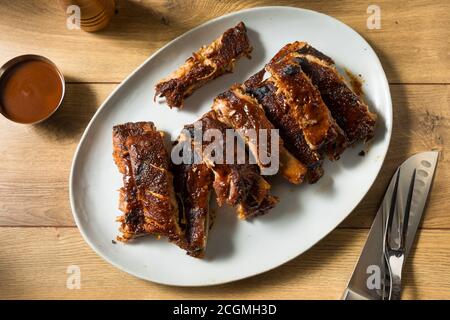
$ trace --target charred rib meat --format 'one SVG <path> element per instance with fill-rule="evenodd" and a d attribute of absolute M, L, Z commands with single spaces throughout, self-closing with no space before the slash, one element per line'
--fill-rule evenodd
<path fill-rule="evenodd" d="M 182 108 L 184 98 L 188 97 L 197 89 L 209 81 L 214 79 L 225 73 L 233 71 L 236 60 L 244 56 L 249 57 L 252 50 L 244 23 L 242 21 L 234 27 L 229 29 L 217 39 L 209 45 L 201 47 L 193 56 L 187 59 L 184 65 L 166 78 L 161 80 L 155 87 L 155 95 L 161 97 L 165 96 L 168 106 Z"/>
<path fill-rule="evenodd" d="M 302 129 L 293 119 L 292 111 L 284 96 L 271 81 L 262 81 L 265 71 L 263 70 L 245 82 L 245 88 L 248 93 L 255 97 L 260 104 L 264 108 L 266 116 L 275 127 L 279 129 L 280 135 L 289 151 L 308 168 L 307 178 L 310 184 L 319 180 L 323 173 L 322 163 L 323 159 L 322 155 L 319 151 L 311 149 L 306 142 Z"/>
<path fill-rule="evenodd" d="M 285 46 L 280 52 L 278 57 L 273 59 L 278 59 L 282 56 L 294 52 L 297 61 L 313 83 L 319 90 L 323 100 L 326 104 L 338 124 L 344 131 L 350 145 L 358 141 L 366 141 L 372 138 L 374 135 L 376 120 L 376 115 L 370 112 L 368 107 L 360 97 L 351 90 L 342 76 L 338 72 L 332 59 L 322 53 L 304 42 L 295 42 Z"/>
<path fill-rule="evenodd" d="M 120 172 L 124 173 L 124 186 L 120 193 L 125 195 L 120 206 L 124 212 L 124 216 L 120 217 L 122 236 L 117 238 L 125 242 L 136 235 L 149 234 L 154 234 L 168 237 L 170 241 L 184 247 L 184 237 L 178 221 L 178 208 L 173 188 L 173 177 L 169 170 L 169 158 L 165 149 L 161 133 L 157 131 L 152 122 L 139 122 L 115 126 L 113 130 L 114 156 Z"/>
<path fill-rule="evenodd" d="M 345 149 L 346 145 L 346 140 L 344 132 L 336 123 L 327 107 L 323 101 L 320 93 L 308 77 L 303 71 L 293 54 L 289 53 L 278 60 L 273 60 L 265 67 L 271 76 L 269 79 L 284 96 L 289 107 L 291 117 L 302 130 L 307 143 L 312 150 L 318 150 L 325 148 L 330 159 L 337 159 Z"/>
<path fill-rule="evenodd" d="M 271 208 L 279 201 L 276 198 L 270 195 L 270 184 L 261 176 L 257 165 L 245 163 L 238 163 L 237 154 L 237 150 L 244 147 L 238 144 L 234 144 L 234 148 L 226 149 L 226 135 L 228 127 L 218 120 L 214 111 L 209 111 L 199 120 L 202 132 L 209 130 L 215 130 L 220 134 L 221 140 L 218 144 L 219 148 L 214 150 L 214 158 L 208 151 L 209 142 L 203 140 L 202 145 L 198 146 L 195 150 L 200 153 L 201 162 L 207 165 L 213 174 L 213 186 L 219 206 L 225 203 L 236 208 L 240 218 L 245 219 L 266 213 Z M 194 125 L 189 125 L 185 127 L 184 135 L 188 134 L 183 139 L 187 141 L 192 141 L 194 137 Z M 245 158 L 245 148 L 238 151 L 243 152 Z M 226 163 L 228 156 L 232 163 Z M 233 153 L 227 155 L 227 152 Z"/>
<path fill-rule="evenodd" d="M 210 169 L 204 164 L 184 164 L 174 165 L 174 180 L 175 190 L 179 197 L 180 209 L 182 216 L 182 223 L 186 239 L 186 249 L 189 255 L 199 258 L 203 257 L 205 253 L 209 229 L 212 224 L 209 211 L 209 202 L 212 185 L 212 175 Z"/>
<path fill-rule="evenodd" d="M 126 142 L 128 137 L 143 134 L 150 131 L 155 130 L 153 123 L 149 122 L 139 122 L 137 123 L 128 123 L 121 125 L 114 126 L 113 131 L 113 158 L 119 170 L 123 175 L 123 186 L 120 190 L 119 203 L 119 208 L 124 214 L 117 219 L 121 224 L 119 229 L 122 235 L 117 237 L 118 240 L 126 242 L 148 232 L 148 227 L 145 223 L 141 204 L 137 199 L 137 191 L 132 172 L 130 158 Z"/>
<path fill-rule="evenodd" d="M 263 109 L 254 98 L 244 92 L 241 86 L 234 86 L 229 90 L 219 95 L 215 100 L 212 108 L 217 114 L 219 120 L 236 130 L 247 144 L 259 167 L 263 168 L 268 166 L 267 161 L 262 161 L 260 157 L 261 153 L 260 151 L 261 141 L 255 141 L 255 139 L 250 139 L 251 134 L 248 133 L 252 130 L 258 135 L 260 130 L 263 129 L 267 131 L 267 148 L 270 153 L 275 146 L 270 145 L 272 131 L 274 127 L 266 117 Z M 297 185 L 302 182 L 307 172 L 307 168 L 294 157 L 285 149 L 281 137 L 279 140 L 280 170 L 283 176 L 289 181 Z"/>

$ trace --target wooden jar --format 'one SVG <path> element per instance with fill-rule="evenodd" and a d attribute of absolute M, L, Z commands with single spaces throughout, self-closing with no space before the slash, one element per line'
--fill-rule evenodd
<path fill-rule="evenodd" d="M 60 5 L 62 6 L 63 10 L 67 12 L 67 7 L 74 5 L 80 7 L 80 26 L 84 31 L 93 32 L 100 30 L 107 26 L 113 16 L 115 12 L 115 0 L 59 0 Z"/>

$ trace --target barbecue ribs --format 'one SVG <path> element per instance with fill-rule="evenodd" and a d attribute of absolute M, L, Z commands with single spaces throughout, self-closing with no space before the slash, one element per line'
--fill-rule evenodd
<path fill-rule="evenodd" d="M 271 75 L 269 80 L 285 98 L 289 115 L 294 122 L 302 129 L 304 137 L 309 147 L 313 150 L 319 150 L 323 148 L 327 153 L 329 158 L 333 160 L 338 159 L 341 153 L 345 150 L 346 144 L 346 138 L 344 133 L 341 128 L 337 125 L 330 112 L 322 99 L 319 91 L 303 71 L 294 54 L 288 53 L 278 60 L 274 59 L 266 65 L 266 69 Z"/>
<path fill-rule="evenodd" d="M 212 175 L 210 169 L 204 164 L 182 164 L 173 166 L 175 191 L 177 193 L 180 206 L 180 213 L 182 216 L 182 222 L 185 233 L 186 245 L 186 249 L 189 255 L 199 258 L 203 258 L 206 248 L 207 240 L 208 236 L 208 232 L 212 224 L 209 211 L 209 202 L 212 184 Z"/>
<path fill-rule="evenodd" d="M 155 96 L 165 97 L 168 105 L 172 107 L 182 108 L 184 98 L 188 97 L 197 89 L 209 81 L 214 79 L 225 73 L 233 71 L 236 60 L 244 56 L 249 57 L 252 50 L 244 23 L 242 21 L 234 27 L 229 29 L 208 46 L 203 46 L 178 69 L 166 78 L 162 79 L 155 87 Z"/>
<path fill-rule="evenodd" d="M 323 100 L 331 112 L 335 120 L 345 133 L 349 145 L 353 144 L 357 141 L 369 141 L 374 135 L 376 120 L 376 114 L 370 112 L 367 105 L 362 99 L 349 88 L 344 79 L 338 72 L 332 59 L 328 57 L 305 42 L 295 42 L 285 46 L 273 60 L 279 59 L 283 56 L 288 55 L 293 53 L 305 74 L 310 78 L 312 82 L 319 90 Z"/>
<path fill-rule="evenodd" d="M 271 137 L 274 127 L 266 117 L 263 109 L 254 98 L 244 92 L 243 88 L 236 85 L 229 90 L 219 95 L 215 100 L 212 108 L 217 114 L 219 120 L 236 130 L 247 144 L 252 155 L 261 169 L 270 166 L 260 159 L 261 154 L 260 147 L 263 142 L 250 139 L 251 134 L 248 133 L 253 129 L 258 136 L 261 129 L 267 130 L 267 149 L 261 152 L 270 151 L 275 147 L 270 145 Z M 285 149 L 282 139 L 280 137 L 279 142 L 280 170 L 282 175 L 291 183 L 298 184 L 302 182 L 307 172 L 306 166 L 301 163 Z"/>
<path fill-rule="evenodd" d="M 124 214 L 117 219 L 121 223 L 120 230 L 123 234 L 117 239 L 125 242 L 140 235 L 151 234 L 168 237 L 170 241 L 182 247 L 184 246 L 184 236 L 178 222 L 178 208 L 173 187 L 173 178 L 169 170 L 169 158 L 165 149 L 161 133 L 157 131 L 152 122 L 139 122 L 113 126 L 113 155 L 119 170 L 123 175 L 124 186 L 120 191 L 120 208 Z"/>
<path fill-rule="evenodd" d="M 153 123 L 149 122 L 141 122 L 137 123 L 128 123 L 121 125 L 113 126 L 113 158 L 119 170 L 123 175 L 123 186 L 120 190 L 119 203 L 119 209 L 123 212 L 122 216 L 118 217 L 118 221 L 121 222 L 120 231 L 123 235 L 117 238 L 124 242 L 135 238 L 148 232 L 148 227 L 144 222 L 144 217 L 141 204 L 137 199 L 136 193 L 137 193 L 132 172 L 130 158 L 126 142 L 128 137 L 135 135 L 139 135 L 155 130 Z"/>
<path fill-rule="evenodd" d="M 261 176 L 257 165 L 245 163 L 241 164 L 237 162 L 237 157 L 236 153 L 238 149 L 244 147 L 238 144 L 234 144 L 234 148 L 226 149 L 226 134 L 228 127 L 218 120 L 214 111 L 210 111 L 203 115 L 199 121 L 201 125 L 202 135 L 206 131 L 212 129 L 219 133 L 221 138 L 218 149 L 214 150 L 215 154 L 213 156 L 207 152 L 210 141 L 202 140 L 201 145 L 193 146 L 191 150 L 195 152 L 200 152 L 201 163 L 206 165 L 211 171 L 213 175 L 213 187 L 215 191 L 218 204 L 221 206 L 225 203 L 236 208 L 239 218 L 245 219 L 264 214 L 278 203 L 278 199 L 270 194 L 270 184 Z M 180 136 L 179 140 L 192 141 L 196 144 L 194 137 L 194 125 L 187 125 Z M 225 163 L 228 155 L 233 161 L 233 163 Z M 217 161 L 219 154 L 221 154 L 221 161 Z M 226 154 L 230 151 L 234 153 L 231 156 Z M 240 150 L 245 154 L 245 150 Z"/>
<path fill-rule="evenodd" d="M 246 92 L 254 96 L 264 109 L 267 117 L 274 126 L 279 129 L 280 135 L 289 151 L 308 168 L 307 178 L 309 183 L 313 183 L 319 180 L 323 173 L 322 165 L 323 161 L 322 153 L 317 150 L 312 150 L 306 142 L 302 129 L 293 119 L 292 110 L 286 101 L 285 97 L 271 81 L 262 81 L 266 70 L 262 70 L 245 82 L 245 86 Z"/>

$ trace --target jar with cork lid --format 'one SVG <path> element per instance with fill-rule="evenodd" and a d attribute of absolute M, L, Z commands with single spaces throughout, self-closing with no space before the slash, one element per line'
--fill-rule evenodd
<path fill-rule="evenodd" d="M 78 17 L 79 21 L 79 25 L 82 30 L 89 32 L 94 32 L 102 29 L 106 27 L 109 23 L 115 12 L 116 5 L 114 0 L 59 0 L 60 5 L 67 14 L 73 14 L 70 8 L 74 8 L 78 9 L 74 12 L 78 12 L 80 16 Z"/>

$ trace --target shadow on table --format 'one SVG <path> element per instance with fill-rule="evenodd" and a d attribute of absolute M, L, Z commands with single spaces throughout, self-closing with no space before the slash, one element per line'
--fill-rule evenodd
<path fill-rule="evenodd" d="M 386 189 L 391 178 L 398 166 L 410 156 L 409 152 L 411 141 L 410 137 L 412 133 L 410 116 L 408 107 L 409 101 L 404 85 L 390 85 L 390 89 L 392 98 L 393 116 L 393 127 L 390 145 L 383 165 L 374 183 L 366 195 L 361 202 L 353 212 L 342 224 L 344 227 L 370 227 L 383 198 Z M 384 69 L 389 71 L 388 78 L 400 78 L 397 74 L 397 69 L 390 56 L 385 52 L 372 43 L 370 44 L 380 59 Z M 370 152 L 370 142 L 369 144 L 368 152 Z M 363 211 L 365 214 L 358 214 Z"/>
<path fill-rule="evenodd" d="M 250 278 L 227 284 L 209 287 L 165 287 L 169 290 L 175 289 L 176 293 L 187 297 L 194 298 L 198 295 L 202 295 L 206 293 L 215 292 L 211 298 L 217 298 L 224 297 L 228 294 L 233 294 L 234 297 L 251 292 L 259 292 L 285 284 L 289 284 L 295 287 L 297 283 L 301 283 L 303 280 L 320 271 L 326 272 L 323 267 L 329 265 L 340 256 L 344 255 L 349 251 L 351 246 L 354 241 L 354 237 L 350 232 L 348 237 L 333 236 L 340 231 L 335 230 L 316 245 L 302 255 L 279 267 Z M 324 247 L 331 248 L 331 250 L 324 250 Z M 273 296 L 274 299 L 288 297 L 279 297 Z M 342 292 L 346 289 L 342 286 Z M 334 298 L 338 299 L 341 297 L 337 296 Z"/>
<path fill-rule="evenodd" d="M 166 42 L 171 39 L 186 31 L 190 26 L 179 27 L 177 20 L 170 18 L 170 4 L 160 4 L 156 3 L 150 4 L 145 4 L 133 1 L 124 0 L 116 3 L 116 13 L 109 24 L 106 28 L 93 33 L 94 36 L 109 38 L 144 42 L 148 36 L 147 42 L 149 46 L 156 41 Z"/>
<path fill-rule="evenodd" d="M 404 280 L 402 286 L 403 288 L 408 287 L 413 289 L 417 287 L 416 282 L 414 276 L 414 270 L 413 263 L 415 255 L 416 245 L 413 245 L 410 252 L 409 256 L 408 256 L 403 269 L 403 277 L 402 277 Z M 416 290 L 410 290 L 409 292 L 411 301 L 412 300 L 416 300 L 419 298 Z M 420 231 L 419 229 L 417 236 L 416 234 L 417 239 L 415 239 L 415 243 L 417 243 L 418 238 L 420 237 Z"/>
<path fill-rule="evenodd" d="M 48 119 L 40 123 L 33 125 L 32 128 L 38 135 L 43 136 L 51 140 L 66 141 L 77 141 L 80 137 L 87 125 L 97 109 L 96 95 L 89 84 L 83 83 L 74 78 L 65 76 L 66 89 L 64 101 L 55 113 Z"/>

